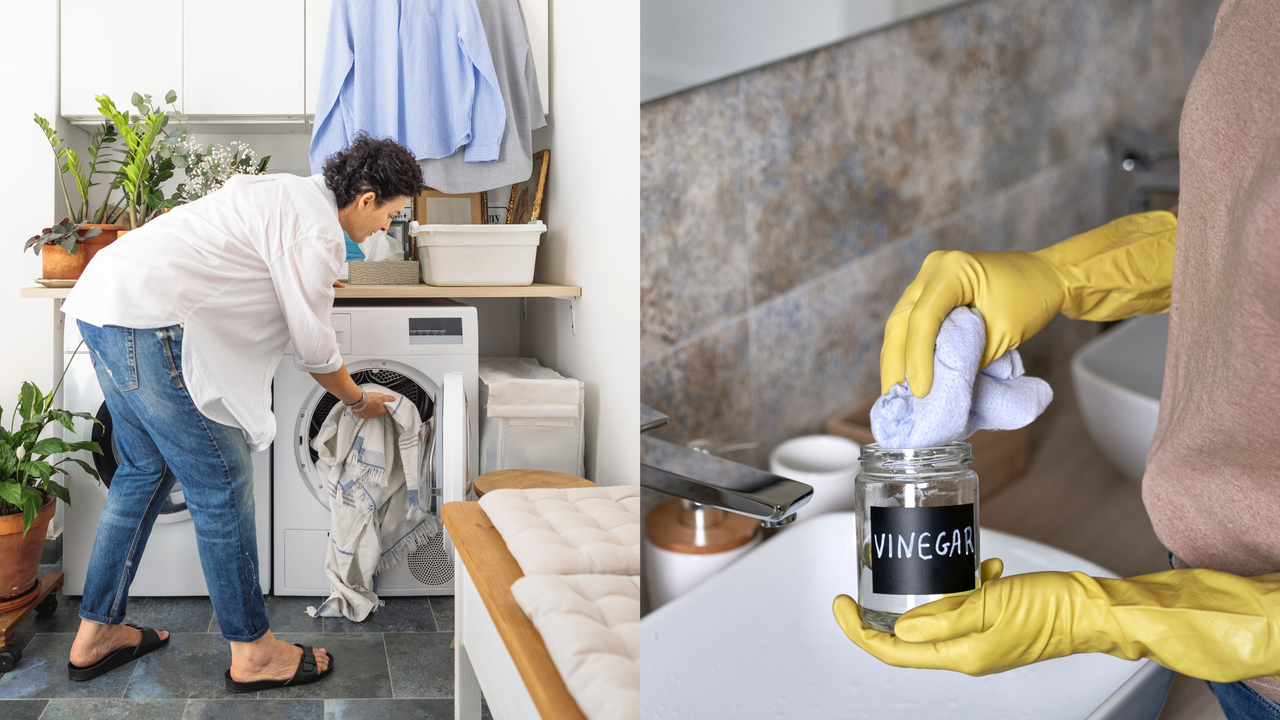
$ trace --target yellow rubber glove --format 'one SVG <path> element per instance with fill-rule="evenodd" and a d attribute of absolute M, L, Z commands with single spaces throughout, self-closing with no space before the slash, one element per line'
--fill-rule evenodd
<path fill-rule="evenodd" d="M 895 634 L 882 633 L 863 624 L 853 598 L 840 594 L 832 605 L 837 622 L 852 641 L 890 666 L 943 669 L 981 676 L 1071 654 L 1100 652 L 1131 660 L 1146 658 L 1188 676 L 1224 683 L 1280 674 L 1280 574 L 1247 578 L 1210 570 L 1173 570 L 1126 579 L 1093 578 L 1081 573 L 1039 572 L 989 580 L 988 562 L 983 562 L 983 584 L 979 590 L 948 597 L 913 609 L 896 620 Z"/>
<path fill-rule="evenodd" d="M 932 386 L 935 341 L 941 324 L 953 308 L 970 305 L 983 315 L 987 337 L 980 368 L 1023 343 L 1060 312 L 1071 318 L 1098 321 L 1118 320 L 1136 315 L 1161 313 L 1168 311 L 1177 220 L 1167 211 L 1130 215 L 1036 252 L 986 252 L 936 251 L 927 256 L 917 277 L 907 288 L 887 321 L 881 356 L 881 393 L 909 378 L 913 395 L 924 398 Z"/>

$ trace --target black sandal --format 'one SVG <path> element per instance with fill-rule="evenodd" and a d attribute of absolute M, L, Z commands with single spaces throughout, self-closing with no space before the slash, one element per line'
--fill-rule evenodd
<path fill-rule="evenodd" d="M 318 666 L 315 659 L 313 648 L 309 645 L 294 644 L 302 649 L 303 653 L 295 673 L 290 679 L 281 681 L 273 680 L 246 682 L 237 682 L 231 679 L 230 669 L 225 672 L 225 685 L 229 691 L 239 693 L 252 693 L 284 687 L 309 684 L 325 678 L 334 670 L 334 662 L 332 654 L 326 651 L 329 662 L 328 668 L 323 672 L 318 672 Z"/>
<path fill-rule="evenodd" d="M 85 681 L 95 678 L 120 666 L 133 661 L 168 644 L 169 638 L 160 639 L 157 632 L 152 629 L 129 624 L 126 626 L 141 630 L 143 640 L 136 646 L 124 647 L 109 654 L 97 662 L 89 666 L 81 667 L 68 662 L 68 674 L 70 679 L 74 681 Z"/>

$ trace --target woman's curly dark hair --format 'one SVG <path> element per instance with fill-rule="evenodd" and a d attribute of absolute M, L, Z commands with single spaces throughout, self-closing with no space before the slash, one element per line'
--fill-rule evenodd
<path fill-rule="evenodd" d="M 375 193 L 376 203 L 379 207 L 395 197 L 417 197 L 425 187 L 422 170 L 411 152 L 401 144 L 389 139 L 374 139 L 361 131 L 348 147 L 332 155 L 326 160 L 323 173 L 326 185 L 334 194 L 339 208 L 347 207 L 359 196 L 371 191 Z"/>

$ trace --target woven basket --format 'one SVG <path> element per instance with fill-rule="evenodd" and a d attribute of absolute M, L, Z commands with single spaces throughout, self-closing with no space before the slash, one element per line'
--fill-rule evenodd
<path fill-rule="evenodd" d="M 349 261 L 349 284 L 358 285 L 415 285 L 419 283 L 420 271 L 418 261 Z"/>

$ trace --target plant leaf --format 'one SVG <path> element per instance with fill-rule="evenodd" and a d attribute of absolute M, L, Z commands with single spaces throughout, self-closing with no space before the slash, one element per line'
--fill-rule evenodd
<path fill-rule="evenodd" d="M 75 431 L 72 413 L 62 409 L 54 408 L 49 411 L 50 417 L 61 424 L 66 430 Z"/>
<path fill-rule="evenodd" d="M 59 483 L 51 479 L 46 479 L 43 484 L 44 489 L 57 498 L 70 505 L 70 495 L 68 489 Z"/>
<path fill-rule="evenodd" d="M 98 442 L 94 441 L 81 441 L 79 442 L 69 443 L 67 451 L 72 451 L 87 450 L 93 453 L 100 454 L 104 454 Z"/>
<path fill-rule="evenodd" d="M 77 458 L 68 457 L 59 462 L 72 462 L 78 465 L 83 469 L 91 476 L 96 479 L 100 479 L 98 474 L 93 466 Z"/>
<path fill-rule="evenodd" d="M 15 481 L 9 481 L 5 482 L 0 482 L 0 498 L 14 505 L 21 507 L 22 499 L 22 485 Z"/>
<path fill-rule="evenodd" d="M 40 460 L 34 460 L 21 463 L 20 470 L 30 475 L 47 479 L 52 477 L 53 471 L 52 465 L 47 462 Z"/>
<path fill-rule="evenodd" d="M 37 407 L 37 403 L 42 399 L 42 395 L 36 386 L 32 383 L 28 382 L 24 382 L 20 391 L 19 404 L 19 413 L 24 421 L 29 421 L 34 415 L 40 411 Z"/>
<path fill-rule="evenodd" d="M 40 492 L 33 488 L 24 486 L 22 488 L 22 500 L 24 529 L 23 536 L 29 531 L 36 518 L 43 499 Z"/>
<path fill-rule="evenodd" d="M 47 456 L 52 454 L 70 451 L 72 449 L 62 438 L 51 437 L 42 439 L 31 448 L 30 452 L 35 455 Z"/>

